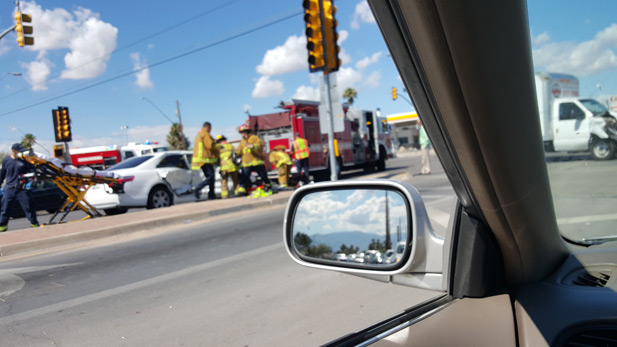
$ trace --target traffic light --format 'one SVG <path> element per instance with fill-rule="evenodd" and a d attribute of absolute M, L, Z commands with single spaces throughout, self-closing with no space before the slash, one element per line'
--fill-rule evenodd
<path fill-rule="evenodd" d="M 54 158 L 56 158 L 64 160 L 65 158 L 65 149 L 64 144 L 59 144 L 57 145 L 53 145 L 53 154 Z"/>
<path fill-rule="evenodd" d="M 325 66 L 324 48 L 322 32 L 320 4 L 320 0 L 303 0 L 303 7 L 305 10 L 304 20 L 306 25 L 305 33 L 307 38 L 307 47 L 309 55 L 308 59 L 310 71 L 312 72 L 324 70 Z"/>
<path fill-rule="evenodd" d="M 68 142 L 72 141 L 72 136 L 70 123 L 71 123 L 68 107 L 58 107 L 58 109 L 52 111 L 54 126 L 55 134 L 55 138 L 56 142 Z"/>
<path fill-rule="evenodd" d="M 395 100 L 397 99 L 397 90 L 394 86 L 392 89 L 392 99 Z"/>
<path fill-rule="evenodd" d="M 32 22 L 32 16 L 28 14 L 23 14 L 18 11 L 15 14 L 15 30 L 17 33 L 17 41 L 20 47 L 22 47 L 25 45 L 34 45 L 34 38 L 31 36 L 24 36 L 33 34 L 33 27 L 30 25 L 23 25 L 23 23 L 28 23 Z"/>
<path fill-rule="evenodd" d="M 341 64 L 339 57 L 340 46 L 338 46 L 337 21 L 335 17 L 337 9 L 332 0 L 323 0 L 324 25 L 326 53 L 327 57 L 327 67 L 326 72 L 331 72 L 338 71 Z"/>

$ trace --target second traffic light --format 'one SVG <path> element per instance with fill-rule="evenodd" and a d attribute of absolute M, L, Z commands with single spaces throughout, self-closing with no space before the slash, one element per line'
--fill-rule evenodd
<path fill-rule="evenodd" d="M 17 33 L 17 41 L 20 47 L 22 47 L 25 45 L 34 45 L 34 38 L 31 36 L 24 36 L 33 34 L 33 27 L 30 25 L 23 25 L 23 23 L 28 23 L 32 22 L 32 16 L 28 14 L 23 14 L 18 11 L 15 14 L 15 30 Z"/>
<path fill-rule="evenodd" d="M 53 121 L 54 125 L 55 141 L 58 142 L 68 142 L 72 141 L 71 125 L 70 124 L 71 122 L 68 107 L 58 107 L 58 109 L 52 110 Z"/>
<path fill-rule="evenodd" d="M 338 71 L 341 64 L 339 57 L 340 48 L 338 45 L 338 40 L 337 27 L 338 23 L 335 17 L 337 9 L 332 0 L 323 0 L 324 25 L 323 25 L 325 33 L 324 44 L 326 46 L 327 62 L 326 73 Z"/>
<path fill-rule="evenodd" d="M 396 100 L 397 98 L 397 88 L 393 87 L 392 90 L 392 100 Z"/>

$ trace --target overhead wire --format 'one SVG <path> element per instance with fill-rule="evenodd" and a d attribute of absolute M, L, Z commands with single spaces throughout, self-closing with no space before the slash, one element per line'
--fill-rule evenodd
<path fill-rule="evenodd" d="M 112 55 L 141 43 L 145 41 L 161 35 L 177 28 L 183 26 L 200 18 L 213 13 L 242 0 L 232 0 L 217 7 L 212 8 L 193 16 L 153 33 L 138 39 L 111 52 L 100 56 L 82 64 L 72 68 L 67 71 L 74 71 L 91 64 L 111 57 Z M 41 86 L 50 81 L 53 81 L 61 77 L 62 73 L 60 73 L 53 76 L 48 80 L 30 85 L 30 86 L 23 88 L 4 96 L 0 97 L 0 101 L 30 89 L 32 87 Z"/>
<path fill-rule="evenodd" d="M 171 57 L 163 59 L 157 62 L 140 67 L 99 81 L 91 84 L 62 93 L 16 109 L 2 113 L 0 113 L 0 117 L 2 117 L 34 107 L 57 99 L 63 97 L 77 93 L 114 81 L 124 77 L 129 76 L 144 70 L 162 65 L 179 59 L 222 44 L 239 38 L 280 23 L 300 15 L 304 15 L 304 11 L 299 11 L 295 9 L 287 13 L 276 19 L 256 26 L 221 39 L 198 47 L 179 54 L 173 55 Z"/>

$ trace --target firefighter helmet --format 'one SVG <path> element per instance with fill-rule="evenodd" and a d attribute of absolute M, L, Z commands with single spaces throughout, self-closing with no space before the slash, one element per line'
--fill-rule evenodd
<path fill-rule="evenodd" d="M 220 142 L 228 139 L 223 135 L 221 134 L 222 135 L 218 135 L 216 138 L 216 142 Z"/>
<path fill-rule="evenodd" d="M 246 131 L 250 131 L 250 129 L 248 125 L 244 124 L 242 124 L 238 129 L 238 130 L 240 133 Z"/>

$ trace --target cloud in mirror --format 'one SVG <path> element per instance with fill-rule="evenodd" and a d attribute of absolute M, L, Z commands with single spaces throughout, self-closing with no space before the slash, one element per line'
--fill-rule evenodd
<path fill-rule="evenodd" d="M 293 239 L 296 250 L 303 256 L 326 260 L 366 265 L 368 267 L 377 267 L 394 266 L 404 255 L 410 219 L 405 199 L 396 191 L 377 189 L 344 189 L 342 190 L 320 191 L 307 194 L 299 203 L 294 216 L 293 225 Z"/>

